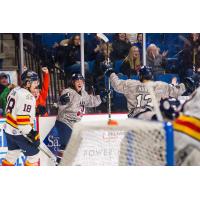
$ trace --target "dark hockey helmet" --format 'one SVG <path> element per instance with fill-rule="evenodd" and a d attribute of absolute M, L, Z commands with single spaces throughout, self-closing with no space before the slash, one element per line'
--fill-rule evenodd
<path fill-rule="evenodd" d="M 160 109 L 164 117 L 168 119 L 172 120 L 178 117 L 179 113 L 178 110 L 180 105 L 181 105 L 179 100 L 175 98 L 164 98 L 166 99 L 161 99 L 160 104 Z"/>
<path fill-rule="evenodd" d="M 39 78 L 37 73 L 33 71 L 29 70 L 26 70 L 26 71 L 22 73 L 21 78 L 22 85 L 23 84 L 27 84 L 25 83 L 29 81 L 30 82 L 36 81 L 39 81 Z"/>
<path fill-rule="evenodd" d="M 140 81 L 147 80 L 152 80 L 153 78 L 153 76 L 151 68 L 147 66 L 142 66 L 139 71 L 138 76 L 139 74 L 139 79 Z"/>
<path fill-rule="evenodd" d="M 75 73 L 71 75 L 73 76 L 72 77 L 71 80 L 74 81 L 79 80 L 83 80 L 84 81 L 85 80 L 83 76 L 81 75 L 83 74 Z"/>

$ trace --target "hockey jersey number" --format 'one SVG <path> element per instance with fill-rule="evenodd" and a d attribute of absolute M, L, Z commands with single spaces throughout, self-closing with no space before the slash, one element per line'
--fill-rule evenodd
<path fill-rule="evenodd" d="M 15 105 L 15 99 L 14 98 L 10 98 L 9 96 L 8 100 L 6 112 L 12 113 L 12 111 Z"/>
<path fill-rule="evenodd" d="M 150 94 L 140 94 L 136 97 L 137 99 L 137 106 L 138 108 L 146 106 L 151 107 L 153 107 L 151 96 Z"/>

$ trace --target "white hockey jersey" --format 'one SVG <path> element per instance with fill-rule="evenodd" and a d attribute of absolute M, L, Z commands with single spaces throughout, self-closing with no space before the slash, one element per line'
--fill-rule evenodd
<path fill-rule="evenodd" d="M 73 89 L 69 87 L 68 89 L 63 90 L 62 95 L 64 94 L 68 94 L 70 101 L 65 105 L 58 104 L 59 106 L 58 115 L 57 120 L 62 122 L 66 124 L 71 128 L 72 128 L 74 123 L 80 121 L 83 115 L 85 107 L 96 107 L 100 105 L 101 103 L 101 99 L 99 95 L 93 96 L 94 95 L 90 95 L 83 89 L 81 92 L 81 94 L 78 93 Z"/>
<path fill-rule="evenodd" d="M 110 77 L 111 84 L 115 91 L 124 94 L 127 100 L 127 105 L 129 113 L 129 116 L 135 117 L 136 116 L 140 113 L 141 113 L 145 112 L 147 108 L 152 111 L 153 111 L 153 104 L 151 95 L 146 83 L 143 83 L 139 82 L 141 81 L 128 79 L 129 80 L 120 80 L 116 74 L 112 73 Z M 173 86 L 169 84 L 159 81 L 154 81 L 156 82 L 151 82 L 156 99 L 159 103 L 161 99 L 169 98 L 170 97 L 174 97 L 176 98 L 182 94 L 185 90 L 185 86 L 184 84 L 180 84 L 177 86 Z M 154 114 L 153 113 L 149 115 L 151 116 Z M 151 117 L 147 118 L 151 119 Z"/>
<path fill-rule="evenodd" d="M 7 98 L 6 115 L 6 117 L 5 132 L 12 135 L 18 135 L 27 134 L 30 132 L 33 127 L 35 116 L 36 99 L 35 98 L 29 91 L 25 89 L 20 87 L 15 87 L 9 94 Z"/>

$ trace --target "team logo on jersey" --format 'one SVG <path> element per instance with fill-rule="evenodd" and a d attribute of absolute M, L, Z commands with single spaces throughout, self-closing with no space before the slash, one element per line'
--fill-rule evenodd
<path fill-rule="evenodd" d="M 84 106 L 85 105 L 85 101 L 81 100 L 80 103 L 81 106 Z"/>
<path fill-rule="evenodd" d="M 82 105 L 80 109 L 77 113 L 78 118 L 79 117 L 82 117 L 85 109 L 84 105 Z"/>

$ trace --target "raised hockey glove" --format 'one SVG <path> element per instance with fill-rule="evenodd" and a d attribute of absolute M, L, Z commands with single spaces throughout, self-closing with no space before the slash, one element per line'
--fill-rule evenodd
<path fill-rule="evenodd" d="M 174 98 L 168 98 L 164 99 L 161 99 L 160 104 L 160 109 L 165 118 L 172 120 L 178 117 L 179 115 L 178 109 L 180 105 L 180 104 L 179 100 L 178 100 Z"/>
<path fill-rule="evenodd" d="M 188 96 L 194 92 L 196 88 L 195 82 L 193 78 L 191 77 L 187 77 L 184 79 L 184 83 L 186 90 L 187 96 Z"/>
<path fill-rule="evenodd" d="M 62 94 L 64 95 L 60 96 L 60 100 L 59 98 L 61 105 L 66 105 L 70 100 L 70 99 L 69 95 L 70 97 L 69 93 L 65 93 L 67 94 Z"/>
<path fill-rule="evenodd" d="M 47 110 L 45 106 L 39 105 L 38 105 L 36 109 L 36 116 L 42 116 L 46 114 L 47 112 Z"/>
<path fill-rule="evenodd" d="M 113 68 L 109 68 L 105 70 L 104 75 L 108 77 L 108 79 L 113 72 L 114 74 L 114 72 Z"/>
<path fill-rule="evenodd" d="M 36 147 L 38 147 L 40 144 L 40 136 L 38 132 L 33 130 L 33 128 L 27 136 Z"/>
<path fill-rule="evenodd" d="M 103 63 L 103 67 L 104 73 L 105 76 L 110 77 L 110 76 L 113 72 L 114 74 L 113 65 L 111 62 L 107 62 L 107 61 Z"/>
<path fill-rule="evenodd" d="M 103 90 L 105 91 L 101 91 L 99 95 L 100 95 L 101 101 L 104 103 L 106 103 L 109 95 L 110 94 L 111 96 L 112 92 L 111 90 Z"/>

